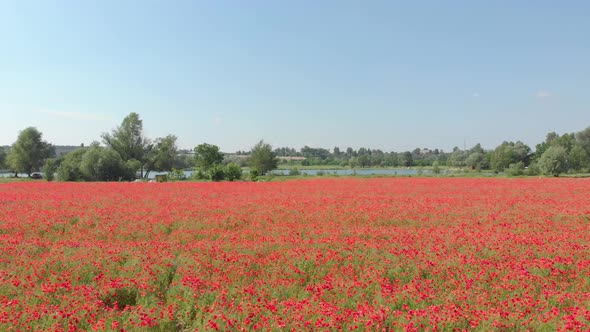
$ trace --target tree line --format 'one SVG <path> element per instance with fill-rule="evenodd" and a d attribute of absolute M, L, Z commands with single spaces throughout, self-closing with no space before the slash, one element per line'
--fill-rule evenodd
<path fill-rule="evenodd" d="M 560 135 L 554 132 L 548 133 L 544 142 L 537 144 L 534 151 L 522 142 L 504 142 L 492 150 L 485 150 L 479 143 L 469 149 L 454 148 L 451 152 L 435 149 L 417 148 L 412 151 L 398 152 L 384 152 L 378 149 L 362 148 L 356 150 L 350 147 L 342 150 L 337 146 L 331 150 L 306 146 L 298 150 L 288 147 L 274 149 L 262 140 L 249 151 L 239 151 L 231 157 L 221 152 L 218 146 L 206 143 L 196 146 L 193 151 L 194 157 L 180 151 L 176 144 L 177 139 L 174 135 L 153 139 L 146 138 L 143 133 L 143 122 L 137 113 L 130 113 L 116 129 L 102 135 L 102 145 L 96 141 L 88 147 L 81 148 L 62 156 L 56 156 L 54 147 L 42 139 L 42 133 L 32 127 L 23 130 L 8 151 L 0 148 L 0 169 L 10 169 L 17 177 L 19 173 L 31 174 L 42 169 L 50 181 L 55 173 L 60 181 L 126 181 L 138 178 L 148 178 L 152 172 L 171 172 L 171 176 L 178 178 L 184 177 L 183 169 L 195 167 L 196 171 L 194 175 L 196 179 L 227 180 L 233 181 L 242 178 L 242 166 L 249 166 L 251 179 L 263 175 L 278 167 L 279 162 L 296 166 L 335 166 L 356 168 L 373 167 L 432 167 L 436 174 L 442 166 L 475 170 L 492 170 L 497 173 L 505 172 L 511 175 L 534 175 L 543 174 L 557 176 L 566 172 L 584 172 L 590 169 L 590 127 L 578 132 Z"/>
<path fill-rule="evenodd" d="M 234 181 L 242 178 L 242 167 L 234 162 L 224 162 L 224 155 L 217 146 L 205 143 L 201 144 L 194 148 L 194 157 L 191 158 L 179 153 L 176 136 L 172 135 L 151 140 L 143 134 L 143 122 L 137 113 L 130 113 L 116 129 L 102 135 L 102 145 L 98 142 L 94 142 L 88 147 L 82 147 L 62 156 L 56 156 L 54 147 L 42 138 L 42 133 L 32 126 L 20 132 L 16 141 L 7 152 L 0 148 L 0 169 L 9 168 L 17 178 L 19 173 L 23 173 L 30 177 L 35 172 L 42 170 L 47 180 L 53 180 L 56 174 L 59 181 L 129 181 L 137 178 L 148 179 L 151 172 L 171 172 L 171 176 L 183 177 L 182 169 L 195 165 L 197 169 L 195 176 L 200 179 L 210 179 L 215 181 L 226 180 Z M 250 177 L 255 178 L 259 175 L 263 175 L 277 167 L 278 161 L 270 145 L 261 141 L 251 149 L 247 163 L 250 167 Z"/>
<path fill-rule="evenodd" d="M 357 150 L 350 147 L 344 150 L 336 147 L 331 151 L 323 148 L 313 148 L 306 146 L 298 151 L 292 148 L 286 147 L 277 148 L 273 151 L 280 157 L 304 157 L 303 161 L 283 159 L 282 163 L 291 164 L 351 167 L 432 167 L 436 169 L 442 166 L 475 170 L 492 170 L 497 173 L 506 172 L 511 175 L 536 175 L 543 174 L 557 176 L 562 173 L 569 172 L 581 172 L 588 171 L 590 166 L 590 127 L 578 132 L 565 134 L 561 136 L 554 132 L 548 133 L 544 142 L 537 144 L 534 151 L 528 146 L 522 142 L 505 141 L 492 150 L 485 150 L 479 143 L 469 149 L 462 149 L 455 147 L 450 153 L 437 149 L 423 149 L 417 148 L 412 151 L 398 152 L 384 152 L 378 149 L 361 148 Z"/>

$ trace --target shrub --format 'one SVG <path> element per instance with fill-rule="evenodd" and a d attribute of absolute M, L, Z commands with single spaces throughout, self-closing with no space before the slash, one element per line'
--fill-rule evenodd
<path fill-rule="evenodd" d="M 225 171 L 226 179 L 230 181 L 240 180 L 242 176 L 242 170 L 240 166 L 234 163 L 228 163 L 225 168 Z"/>
<path fill-rule="evenodd" d="M 249 177 L 251 181 L 256 181 L 258 180 L 259 172 L 255 169 L 251 169 L 249 172 Z"/>
<path fill-rule="evenodd" d="M 525 169 L 524 174 L 527 176 L 535 176 L 540 174 L 541 172 L 538 163 L 534 162 L 533 162 Z"/>
<path fill-rule="evenodd" d="M 79 149 L 65 155 L 64 159 L 60 165 L 57 169 L 58 179 L 61 181 L 83 181 L 83 175 L 80 169 L 81 160 L 87 149 Z"/>
<path fill-rule="evenodd" d="M 198 168 L 197 171 L 192 174 L 192 179 L 195 180 L 203 180 L 207 178 L 205 174 L 204 173 L 201 168 Z"/>
<path fill-rule="evenodd" d="M 517 162 L 519 163 L 514 163 L 509 165 L 507 172 L 509 176 L 520 176 L 524 175 L 524 163 L 522 162 Z"/>
<path fill-rule="evenodd" d="M 209 168 L 207 172 L 208 177 L 211 181 L 215 181 L 216 182 L 224 180 L 225 176 L 225 172 L 223 166 L 222 166 L 218 164 L 215 164 Z"/>
<path fill-rule="evenodd" d="M 58 165 L 58 161 L 55 159 L 47 159 L 45 163 L 44 170 L 43 169 L 45 180 L 50 181 L 54 180 L 55 174 L 57 170 Z"/>
<path fill-rule="evenodd" d="M 439 163 L 438 161 L 434 161 L 433 166 L 432 172 L 435 174 L 440 174 L 441 170 L 440 171 Z"/>
<path fill-rule="evenodd" d="M 301 172 L 296 168 L 292 168 L 294 169 L 290 169 L 288 175 L 291 176 L 297 176 L 301 175 Z"/>
<path fill-rule="evenodd" d="M 181 169 L 179 169 L 173 168 L 171 172 L 168 173 L 168 178 L 172 181 L 177 181 L 186 180 L 186 176 L 183 170 Z"/>

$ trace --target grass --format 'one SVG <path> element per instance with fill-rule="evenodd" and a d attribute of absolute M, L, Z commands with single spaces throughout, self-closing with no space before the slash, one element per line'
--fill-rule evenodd
<path fill-rule="evenodd" d="M 43 179 L 32 179 L 25 177 L 13 178 L 15 177 L 0 177 L 0 184 L 5 183 L 25 182 L 46 181 Z"/>

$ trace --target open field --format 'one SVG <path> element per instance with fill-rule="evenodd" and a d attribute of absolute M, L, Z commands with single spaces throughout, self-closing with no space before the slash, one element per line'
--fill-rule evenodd
<path fill-rule="evenodd" d="M 214 330 L 451 330 L 455 329 L 494 330 L 588 330 L 590 326 L 590 183 L 589 179 L 355 178 L 314 179 L 281 182 L 193 183 L 69 183 L 21 182 L 0 184 L 0 330 L 118 330 L 135 331 Z"/>

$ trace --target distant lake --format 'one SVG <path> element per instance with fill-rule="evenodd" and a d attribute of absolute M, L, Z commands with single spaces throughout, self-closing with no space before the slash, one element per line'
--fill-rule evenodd
<path fill-rule="evenodd" d="M 0 177 L 10 177 L 14 176 L 14 172 L 6 172 L 2 171 L 1 173 L 0 171 Z M 23 173 L 19 173 L 18 176 L 24 178 L 28 177 L 28 175 Z"/>
<path fill-rule="evenodd" d="M 302 169 L 298 170 L 300 174 L 304 174 L 314 176 L 319 173 L 325 175 L 337 175 L 341 176 L 352 175 L 387 175 L 391 176 L 398 175 L 402 176 L 413 175 L 417 175 L 420 173 L 420 169 L 392 169 L 370 168 L 364 168 L 360 169 L 328 169 L 324 170 L 312 169 Z M 279 169 L 272 171 L 272 174 L 279 176 L 285 176 L 289 175 L 290 169 Z M 148 178 L 153 179 L 156 175 L 169 174 L 166 172 L 151 172 Z M 185 176 L 189 179 L 195 171 L 184 171 Z M 421 170 L 422 174 L 431 174 L 432 170 Z M 244 174 L 248 174 L 249 170 L 244 170 Z M 442 170 L 441 173 L 446 174 L 446 170 Z"/>
<path fill-rule="evenodd" d="M 421 172 L 423 174 L 431 174 L 433 170 L 407 169 L 404 168 L 400 169 L 392 169 L 370 168 L 362 168 L 360 169 L 328 169 L 324 170 L 312 169 L 299 169 L 298 172 L 302 175 L 316 176 L 319 173 L 325 175 L 337 175 L 341 176 L 358 175 L 384 175 L 393 176 L 397 175 L 400 176 L 417 175 Z M 272 174 L 279 176 L 285 176 L 289 175 L 290 169 L 279 169 L 272 171 Z M 156 175 L 168 174 L 168 172 L 150 172 L 149 178 L 154 179 Z M 0 173 L 0 177 L 11 177 L 15 173 L 3 172 Z M 185 176 L 189 178 L 196 172 L 194 171 L 184 171 Z M 441 174 L 447 174 L 448 170 L 441 170 Z M 27 177 L 27 174 L 19 174 L 19 177 Z M 245 170 L 244 173 L 247 174 L 249 170 Z"/>
<path fill-rule="evenodd" d="M 319 173 L 325 175 L 339 175 L 343 176 L 348 175 L 391 175 L 389 176 L 400 175 L 402 176 L 407 175 L 416 175 L 421 172 L 424 174 L 429 174 L 433 172 L 430 170 L 406 169 L 383 169 L 363 168 L 361 169 L 337 169 L 329 170 L 307 169 L 301 169 L 297 171 L 301 174 L 312 175 L 316 175 Z M 278 169 L 271 172 L 276 175 L 288 175 L 291 170 L 282 169 Z"/>

